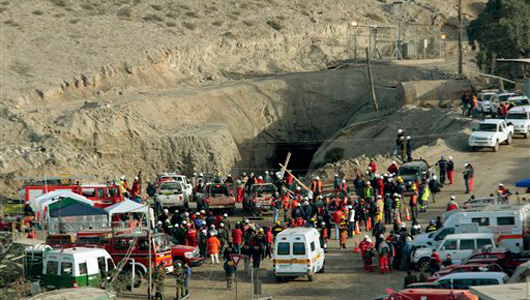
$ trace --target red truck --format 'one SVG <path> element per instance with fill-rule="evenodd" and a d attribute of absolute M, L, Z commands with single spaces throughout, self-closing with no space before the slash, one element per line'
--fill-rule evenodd
<path fill-rule="evenodd" d="M 208 183 L 203 187 L 202 191 L 198 192 L 197 197 L 197 210 L 208 209 L 212 210 L 214 209 L 223 210 L 227 210 L 230 215 L 235 213 L 236 202 L 235 198 L 226 184 Z"/>
<path fill-rule="evenodd" d="M 398 292 L 393 292 L 384 300 L 426 300 L 424 299 L 433 300 L 478 300 L 479 298 L 467 290 L 458 290 L 436 289 L 405 289 Z"/>
<path fill-rule="evenodd" d="M 133 249 L 129 258 L 131 262 L 134 260 L 135 270 L 135 287 L 139 286 L 143 277 L 147 274 L 149 263 L 148 257 L 149 251 L 149 245 L 146 232 L 137 232 L 133 233 L 126 233 L 113 236 L 109 233 L 88 233 L 48 235 L 46 243 L 54 248 L 69 248 L 77 246 L 103 248 L 109 252 L 116 264 L 125 258 L 127 252 L 132 245 Z M 202 264 L 205 259 L 200 256 L 198 248 L 188 246 L 172 244 L 170 236 L 163 233 L 152 234 L 151 257 L 152 266 L 157 266 L 161 264 L 165 267 L 167 272 L 172 272 L 174 261 L 185 262 L 192 266 L 198 266 Z M 132 264 L 129 263 L 124 268 L 124 272 L 132 272 Z"/>

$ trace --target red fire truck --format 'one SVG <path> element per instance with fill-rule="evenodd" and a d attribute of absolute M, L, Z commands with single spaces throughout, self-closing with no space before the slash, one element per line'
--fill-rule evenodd
<path fill-rule="evenodd" d="M 24 187 L 20 192 L 24 198 L 26 204 L 38 197 L 49 192 L 58 191 L 70 191 L 82 195 L 87 198 L 94 201 L 94 206 L 104 208 L 124 200 L 124 196 L 118 186 L 113 183 L 105 183 L 101 184 L 85 183 L 81 184 L 72 178 L 64 177 L 54 177 L 44 180 L 30 180 L 26 181 Z"/>

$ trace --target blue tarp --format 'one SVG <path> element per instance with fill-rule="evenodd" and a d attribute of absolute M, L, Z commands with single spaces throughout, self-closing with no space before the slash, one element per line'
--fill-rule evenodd
<path fill-rule="evenodd" d="M 516 187 L 525 188 L 526 186 L 526 188 L 530 187 L 530 179 L 526 179 L 518 182 L 516 182 Z"/>
<path fill-rule="evenodd" d="M 57 207 L 57 209 L 50 210 L 49 214 L 51 218 L 59 217 L 80 216 L 101 215 L 105 215 L 108 213 L 104 209 L 88 206 L 84 204 L 80 203 L 72 203 L 64 207 Z"/>

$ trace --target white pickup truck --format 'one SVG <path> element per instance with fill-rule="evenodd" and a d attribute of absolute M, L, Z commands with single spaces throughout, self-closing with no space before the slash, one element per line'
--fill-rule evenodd
<path fill-rule="evenodd" d="M 473 151 L 483 147 L 492 148 L 494 152 L 497 152 L 501 143 L 511 144 L 514 132 L 514 128 L 512 124 L 507 124 L 505 120 L 501 119 L 487 119 L 480 122 L 478 127 L 474 129 L 469 139 L 468 145 L 472 147 Z"/>

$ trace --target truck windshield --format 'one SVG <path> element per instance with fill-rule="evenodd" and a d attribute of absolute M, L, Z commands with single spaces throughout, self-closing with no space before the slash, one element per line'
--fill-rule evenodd
<path fill-rule="evenodd" d="M 159 252 L 163 252 L 170 251 L 171 249 L 171 245 L 170 241 L 169 236 L 158 236 L 154 238 L 155 248 L 157 253 Z"/>
<path fill-rule="evenodd" d="M 400 169 L 399 170 L 398 174 L 401 175 L 409 176 L 411 175 L 415 175 L 419 172 L 419 168 L 417 167 L 404 167 Z"/>
<path fill-rule="evenodd" d="M 179 183 L 175 182 L 169 182 L 167 183 L 163 183 L 160 188 L 162 189 L 160 190 L 167 190 L 180 191 L 181 189 L 181 187 Z"/>
<path fill-rule="evenodd" d="M 521 120 L 528 119 L 528 115 L 523 113 L 509 113 L 507 117 L 507 119 L 517 120 Z"/>
<path fill-rule="evenodd" d="M 493 94 L 482 94 L 480 98 L 479 96 L 479 100 L 482 101 L 491 101 L 491 100 L 493 96 Z"/>
<path fill-rule="evenodd" d="M 492 132 L 496 132 L 497 130 L 497 124 L 479 124 L 479 127 L 477 131 Z"/>
<path fill-rule="evenodd" d="M 276 190 L 275 186 L 271 185 L 254 185 L 253 188 L 253 192 L 256 193 L 260 193 L 271 194 L 275 192 L 276 192 Z"/>
<path fill-rule="evenodd" d="M 211 192 L 212 196 L 230 196 L 229 191 L 227 187 L 223 185 L 214 185 L 213 187 L 212 185 Z"/>
<path fill-rule="evenodd" d="M 498 97 L 500 102 L 506 101 L 509 98 L 514 96 L 514 94 L 506 94 L 502 95 L 499 95 Z"/>

